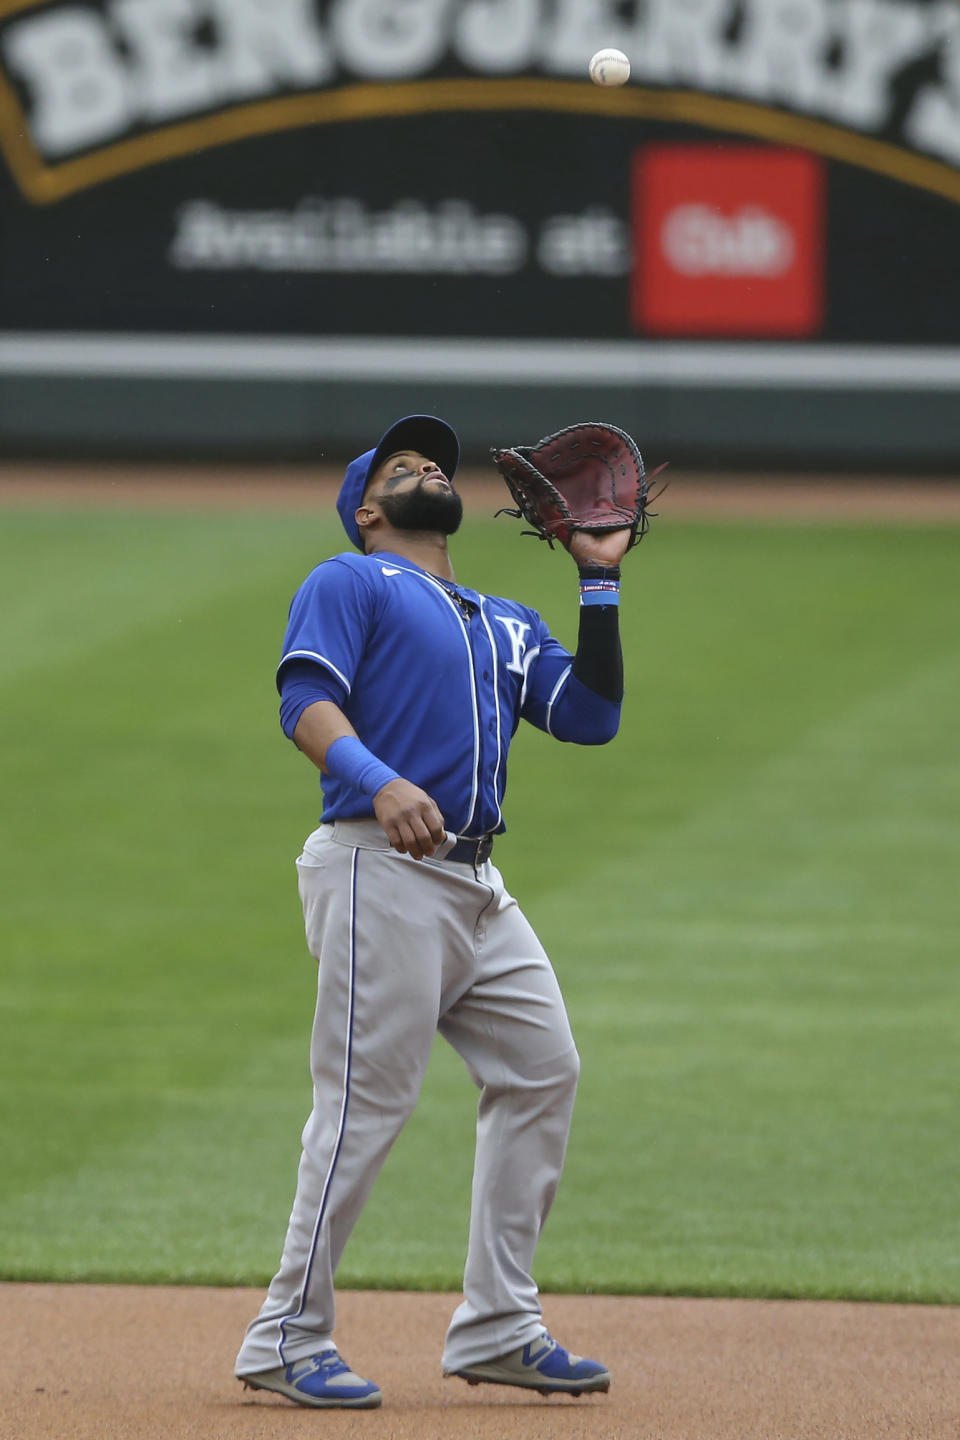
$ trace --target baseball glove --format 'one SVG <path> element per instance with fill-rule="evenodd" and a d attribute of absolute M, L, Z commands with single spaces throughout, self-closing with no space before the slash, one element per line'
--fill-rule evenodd
<path fill-rule="evenodd" d="M 561 430 L 532 445 L 491 450 L 494 461 L 519 508 L 504 507 L 500 512 L 524 519 L 533 527 L 532 533 L 552 545 L 555 539 L 568 549 L 575 531 L 602 533 L 625 528 L 632 530 L 629 548 L 638 543 L 649 527 L 649 488 L 643 460 L 633 439 L 623 430 L 605 423 L 580 423 Z"/>

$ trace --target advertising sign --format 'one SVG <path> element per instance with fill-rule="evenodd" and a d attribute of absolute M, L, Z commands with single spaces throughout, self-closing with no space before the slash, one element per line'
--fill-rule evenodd
<path fill-rule="evenodd" d="M 550 363 L 591 380 L 583 342 L 605 346 L 606 374 L 626 373 L 662 341 L 776 345 L 785 374 L 809 345 L 838 347 L 917 348 L 937 374 L 960 372 L 960 6 L 940 0 L 351 0 L 6 0 L 0 9 L 0 221 L 3 225 L 1 366 L 127 366 L 174 373 L 206 356 L 210 374 L 229 373 L 243 351 L 220 341 L 261 341 L 260 358 L 309 356 L 317 374 L 347 353 L 354 377 L 377 370 L 385 341 L 443 345 L 444 374 L 519 376 L 523 343 L 551 341 Z M 633 66 L 627 86 L 603 90 L 587 80 L 589 55 L 609 45 L 625 50 Z"/>
<path fill-rule="evenodd" d="M 822 329 L 826 238 L 824 222 L 822 161 L 809 153 L 748 146 L 709 146 L 650 145 L 639 150 L 634 160 L 633 203 L 634 222 L 633 317 L 637 331 L 663 335 L 811 336 Z"/>

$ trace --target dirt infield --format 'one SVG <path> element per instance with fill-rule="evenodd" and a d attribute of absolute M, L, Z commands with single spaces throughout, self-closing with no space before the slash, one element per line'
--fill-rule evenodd
<path fill-rule="evenodd" d="M 330 506 L 343 473 L 339 468 L 290 466 L 223 466 L 16 464 L 0 464 L 0 505 L 114 504 L 149 508 L 290 508 L 312 510 Z M 746 520 L 839 523 L 864 520 L 915 524 L 960 523 L 960 477 L 922 478 L 778 475 L 744 477 L 726 473 L 707 475 L 670 471 L 668 489 L 655 508 L 666 521 L 700 520 L 742 522 Z M 510 499 L 504 486 L 489 470 L 468 468 L 457 475 L 468 513 L 489 515 Z"/>
<path fill-rule="evenodd" d="M 374 1376 L 384 1391 L 383 1409 L 371 1412 L 310 1412 L 274 1396 L 244 1391 L 232 1375 L 233 1359 L 245 1326 L 263 1296 L 249 1290 L 5 1284 L 0 1287 L 0 1436 L 8 1440 L 274 1440 L 304 1436 L 377 1437 L 381 1440 L 820 1440 L 949 1440 L 960 1435 L 960 1309 L 800 1302 L 579 1297 L 546 1297 L 546 1318 L 565 1342 L 605 1360 L 614 1379 L 607 1396 L 544 1398 L 498 1387 L 472 1387 L 440 1375 L 439 1357 L 445 1325 L 456 1299 L 452 1295 L 346 1292 L 340 1298 L 339 1345 L 358 1371 Z"/>

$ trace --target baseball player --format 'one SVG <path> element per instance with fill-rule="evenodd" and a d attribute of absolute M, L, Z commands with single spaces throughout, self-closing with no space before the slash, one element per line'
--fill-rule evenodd
<path fill-rule="evenodd" d="M 384 1160 L 415 1105 L 437 1030 L 462 1056 L 480 1094 L 464 1297 L 449 1325 L 441 1364 L 448 1376 L 573 1395 L 609 1389 L 605 1365 L 571 1354 L 549 1335 L 530 1267 L 562 1170 L 580 1064 L 556 977 L 541 945 L 492 861 L 495 838 L 502 831 L 508 744 L 523 718 L 562 741 L 604 744 L 617 732 L 623 684 L 617 612 L 619 565 L 631 533 L 574 534 L 569 546 L 581 574 L 580 632 L 575 655 L 563 649 L 534 609 L 458 584 L 446 544 L 463 517 L 455 486 L 459 440 L 443 420 L 418 414 L 400 420 L 347 468 L 336 506 L 354 550 L 324 561 L 306 578 L 293 599 L 278 674 L 283 730 L 322 773 L 323 814 L 297 862 L 307 941 L 320 969 L 311 1050 L 315 1105 L 304 1130 L 299 1177 L 280 1267 L 236 1359 L 237 1378 L 311 1407 L 375 1407 L 382 1401 L 377 1384 L 354 1373 L 334 1346 L 334 1276 L 347 1241 Z"/>

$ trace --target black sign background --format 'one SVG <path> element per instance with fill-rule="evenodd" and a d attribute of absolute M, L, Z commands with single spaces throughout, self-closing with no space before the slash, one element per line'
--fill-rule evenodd
<path fill-rule="evenodd" d="M 531 254 L 519 272 L 507 275 L 271 273 L 253 268 L 226 271 L 177 269 L 168 259 L 181 205 L 205 199 L 232 211 L 290 211 L 307 197 L 356 199 L 375 212 L 408 198 L 433 206 L 445 200 L 465 200 L 478 212 L 514 215 L 534 238 L 545 217 L 604 207 L 629 225 L 629 175 L 631 154 L 644 143 L 680 140 L 743 144 L 745 137 L 681 125 L 602 116 L 523 112 L 438 114 L 332 124 L 238 141 L 151 166 L 45 205 L 30 204 L 7 176 L 1 191 L 3 324 L 7 330 L 337 335 L 629 337 L 628 276 L 556 276 L 545 273 Z M 828 161 L 827 321 L 820 339 L 851 342 L 950 344 L 960 342 L 960 204 L 849 164 Z"/>

